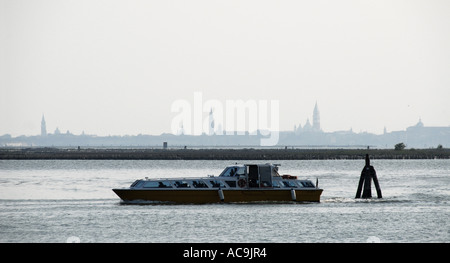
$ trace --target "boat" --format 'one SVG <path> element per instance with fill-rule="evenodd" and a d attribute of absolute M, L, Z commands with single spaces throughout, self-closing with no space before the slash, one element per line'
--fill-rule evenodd
<path fill-rule="evenodd" d="M 163 178 L 153 179 L 147 178 L 135 180 L 128 188 L 122 188 L 112 189 L 124 202 L 135 201 L 144 201 L 176 203 L 189 203 L 198 204 L 204 203 L 267 202 L 320 202 L 320 196 L 323 190 L 318 187 L 318 182 L 314 183 L 307 179 L 300 179 L 296 176 L 290 175 L 280 175 L 278 171 L 280 165 L 276 164 L 251 164 L 237 165 L 226 166 L 219 176 L 210 175 L 205 177 L 171 178 Z"/>

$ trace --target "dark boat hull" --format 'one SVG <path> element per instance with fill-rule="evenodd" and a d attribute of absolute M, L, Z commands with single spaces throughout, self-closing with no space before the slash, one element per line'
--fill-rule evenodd
<path fill-rule="evenodd" d="M 234 202 L 255 202 L 262 201 L 287 202 L 291 201 L 304 202 L 320 202 L 320 196 L 323 190 L 321 189 L 303 189 L 299 190 L 283 189 L 264 189 L 222 190 L 222 194 L 219 190 L 207 189 L 203 190 L 189 189 L 184 190 L 160 189 L 112 189 L 123 201 L 135 201 L 137 200 L 163 202 L 180 203 L 192 203 L 199 204 L 203 203 Z"/>

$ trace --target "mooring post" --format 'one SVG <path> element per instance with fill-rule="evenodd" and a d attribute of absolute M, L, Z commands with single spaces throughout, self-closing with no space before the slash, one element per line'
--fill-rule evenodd
<path fill-rule="evenodd" d="M 378 198 L 382 198 L 381 190 L 378 181 L 374 167 L 370 165 L 370 161 L 369 156 L 370 155 L 366 154 L 365 161 L 365 165 L 361 173 L 356 195 L 355 198 L 361 198 L 361 191 L 363 192 L 362 194 L 362 198 L 370 198 L 372 197 L 371 192 L 371 181 L 373 178 L 376 189 Z"/>
<path fill-rule="evenodd" d="M 363 169 L 366 171 L 363 171 L 361 176 L 364 176 L 364 185 L 363 189 L 362 198 L 370 198 L 372 197 L 371 192 L 371 174 L 370 167 L 367 167 L 367 166 Z"/>
<path fill-rule="evenodd" d="M 361 196 L 362 187 L 364 182 L 364 178 L 362 174 L 360 177 L 360 178 L 356 194 L 355 198 L 360 198 Z"/>
<path fill-rule="evenodd" d="M 375 170 L 374 169 L 373 179 L 376 189 L 377 193 L 377 197 L 380 198 L 382 198 L 381 188 L 380 188 L 376 174 Z"/>

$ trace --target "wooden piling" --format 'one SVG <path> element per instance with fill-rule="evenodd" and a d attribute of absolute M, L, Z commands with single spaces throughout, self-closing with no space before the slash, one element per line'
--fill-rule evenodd
<path fill-rule="evenodd" d="M 377 197 L 380 198 L 382 198 L 381 188 L 380 188 L 376 174 L 376 172 L 373 177 L 373 179 L 376 189 L 377 193 Z"/>
<path fill-rule="evenodd" d="M 361 193 L 364 182 L 364 178 L 361 174 L 360 178 L 356 194 L 355 198 L 361 198 Z"/>
<path fill-rule="evenodd" d="M 367 167 L 366 171 L 364 171 L 362 175 L 364 178 L 364 185 L 363 189 L 362 198 L 370 198 L 372 197 L 371 190 L 371 174 L 370 169 L 371 168 Z"/>
<path fill-rule="evenodd" d="M 366 162 L 365 166 L 362 171 L 361 174 L 356 194 L 355 198 L 361 198 L 361 190 L 362 192 L 362 198 L 370 198 L 372 197 L 371 190 L 371 181 L 374 180 L 375 188 L 376 186 L 377 196 L 378 198 L 382 198 L 381 189 L 379 185 L 379 184 L 374 167 L 370 165 L 370 160 L 368 154 L 366 154 L 365 162 Z"/>

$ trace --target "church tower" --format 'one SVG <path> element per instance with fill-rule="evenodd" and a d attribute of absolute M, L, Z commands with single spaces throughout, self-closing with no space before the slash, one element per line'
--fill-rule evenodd
<path fill-rule="evenodd" d="M 209 115 L 209 126 L 208 135 L 214 135 L 214 124 L 213 109 L 211 108 Z"/>
<path fill-rule="evenodd" d="M 41 126 L 41 136 L 45 136 L 47 135 L 46 124 L 45 120 L 44 115 L 42 115 Z"/>
<path fill-rule="evenodd" d="M 320 130 L 321 132 L 320 121 L 320 114 L 318 108 L 317 102 L 316 102 L 313 113 L 313 131 L 319 132 Z"/>

